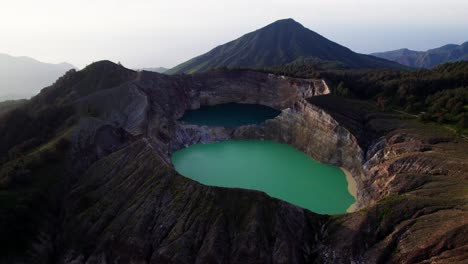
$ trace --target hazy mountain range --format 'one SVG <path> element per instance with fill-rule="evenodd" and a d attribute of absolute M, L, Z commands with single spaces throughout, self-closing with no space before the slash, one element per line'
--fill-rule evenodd
<path fill-rule="evenodd" d="M 407 66 L 421 68 L 431 68 L 444 63 L 451 62 L 460 61 L 464 61 L 468 60 L 468 41 L 460 45 L 452 44 L 445 45 L 441 47 L 424 51 L 417 51 L 406 49 L 402 49 L 391 51 L 370 54 L 378 57 L 394 61 Z"/>
<path fill-rule="evenodd" d="M 318 34 L 306 28 L 292 19 L 283 19 L 275 22 L 253 32 L 247 34 L 237 39 L 217 47 L 206 53 L 181 64 L 167 71 L 168 74 L 202 72 L 212 68 L 225 67 L 233 68 L 237 67 L 256 68 L 262 68 L 293 63 L 298 60 L 312 62 L 315 64 L 332 65 L 339 65 L 340 68 L 401 68 L 401 65 L 369 55 L 358 54 L 345 47 L 333 42 Z"/>
<path fill-rule="evenodd" d="M 442 47 L 425 51 L 416 51 L 404 49 L 367 55 L 356 53 L 347 48 L 329 40 L 322 36 L 306 28 L 292 19 L 284 19 L 275 22 L 223 45 L 217 47 L 206 53 L 181 64 L 171 69 L 162 67 L 142 68 L 137 70 L 150 71 L 169 74 L 202 72 L 215 68 L 225 67 L 234 68 L 265 68 L 288 64 L 305 64 L 318 69 L 380 69 L 384 68 L 395 69 L 400 69 L 406 66 L 430 68 L 443 63 L 464 60 L 468 60 L 468 42 L 461 45 L 446 45 Z M 23 98 L 28 98 L 38 93 L 41 89 L 50 85 L 67 71 L 76 67 L 67 63 L 54 64 L 44 63 L 28 57 L 15 57 L 5 54 L 0 54 L 0 101 Z"/>
<path fill-rule="evenodd" d="M 0 101 L 11 99 L 28 98 L 38 93 L 41 89 L 50 85 L 67 71 L 76 67 L 67 63 L 54 64 L 44 63 L 28 57 L 16 57 L 5 54 L 0 54 Z"/>

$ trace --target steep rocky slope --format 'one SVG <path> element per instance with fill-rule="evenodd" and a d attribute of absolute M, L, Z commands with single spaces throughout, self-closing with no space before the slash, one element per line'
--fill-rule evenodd
<path fill-rule="evenodd" d="M 15 250 L 1 256 L 3 262 L 72 263 L 324 263 L 435 262 L 452 263 L 466 259 L 467 235 L 467 143 L 442 131 L 428 130 L 427 126 L 400 120 L 396 116 L 376 113 L 368 104 L 327 96 L 330 89 L 324 81 L 289 78 L 249 71 L 219 71 L 189 76 L 168 76 L 147 72 L 137 73 L 107 62 L 99 62 L 80 72 L 71 73 L 28 103 L 24 112 L 40 110 L 43 103 L 72 105 L 74 110 L 66 128 L 54 130 L 55 136 L 41 147 L 48 149 L 56 138 L 68 137 L 71 145 L 57 159 L 64 167 L 55 171 L 61 172 L 47 188 L 47 206 L 38 210 L 35 228 L 29 232 Z M 358 185 L 358 212 L 334 216 L 319 215 L 255 191 L 204 186 L 177 174 L 170 162 L 171 153 L 190 144 L 212 142 L 232 138 L 268 139 L 290 144 L 320 161 L 344 167 L 351 171 Z M 262 124 L 231 129 L 194 126 L 177 121 L 187 109 L 228 102 L 264 104 L 283 111 L 279 116 Z M 17 174 L 1 173 L 0 183 L 14 180 Z M 12 185 L 2 184 L 0 194 L 13 191 Z M 33 167 L 30 171 L 34 178 L 37 172 Z M 6 233 L 12 241 L 15 234 Z M 0 123 L 9 121 L 7 116 Z"/>

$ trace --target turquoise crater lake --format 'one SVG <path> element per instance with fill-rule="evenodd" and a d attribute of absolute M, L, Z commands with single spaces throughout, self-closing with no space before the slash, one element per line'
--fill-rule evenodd
<path fill-rule="evenodd" d="M 268 119 L 272 119 L 282 112 L 267 106 L 252 104 L 248 104 L 228 103 L 226 104 L 222 104 L 210 106 L 203 106 L 198 109 L 187 111 L 180 120 L 191 124 L 211 126 L 219 126 L 232 128 L 244 125 L 258 124 Z"/>
<path fill-rule="evenodd" d="M 312 159 L 302 152 L 288 145 L 276 143 L 271 141 L 249 140 L 232 140 L 218 143 L 206 144 L 197 144 L 175 152 L 172 157 L 172 161 L 177 171 L 182 175 L 206 185 L 224 187 L 233 187 L 263 191 L 269 195 L 321 214 L 337 214 L 344 213 L 355 201 L 354 197 L 348 192 L 348 184 L 345 174 L 340 168 L 320 163 Z"/>

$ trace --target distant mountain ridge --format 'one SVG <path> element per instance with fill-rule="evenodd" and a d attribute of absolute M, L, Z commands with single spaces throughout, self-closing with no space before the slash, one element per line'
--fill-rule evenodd
<path fill-rule="evenodd" d="M 29 100 L 23 99 L 19 99 L 21 100 L 14 100 L 0 101 L 0 115 L 5 112 L 9 111 L 22 105 L 26 103 Z"/>
<path fill-rule="evenodd" d="M 329 61 L 335 64 L 341 64 L 349 68 L 401 68 L 402 66 L 396 63 L 368 55 L 358 54 L 345 47 L 333 42 L 318 34 L 306 28 L 292 19 L 283 19 L 275 22 L 255 31 L 244 35 L 237 39 L 217 47 L 206 53 L 181 64 L 167 71 L 167 74 L 202 72 L 214 68 L 225 67 L 234 68 L 238 67 L 249 68 L 263 68 L 293 63 L 298 60 L 305 61 L 316 61 L 323 65 L 330 65 Z"/>
<path fill-rule="evenodd" d="M 169 68 L 161 67 L 151 67 L 147 68 L 139 68 L 135 70 L 148 71 L 160 73 L 163 73 L 167 71 L 168 69 Z"/>
<path fill-rule="evenodd" d="M 26 57 L 16 57 L 6 54 L 0 54 L 0 101 L 12 99 L 28 98 L 36 94 L 43 88 L 50 85 L 67 71 L 76 68 L 72 65 L 67 63 L 54 64 L 41 62 L 32 58 Z"/>
<path fill-rule="evenodd" d="M 432 68 L 441 64 L 449 62 L 464 61 L 468 61 L 468 41 L 460 45 L 452 44 L 445 45 L 441 47 L 424 51 L 415 51 L 407 49 L 401 49 L 392 51 L 375 53 L 370 55 L 397 62 L 404 65 L 412 67 L 423 68 Z"/>

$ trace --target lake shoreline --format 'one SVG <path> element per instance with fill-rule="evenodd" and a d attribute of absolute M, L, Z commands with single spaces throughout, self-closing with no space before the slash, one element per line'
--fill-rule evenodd
<path fill-rule="evenodd" d="M 347 180 L 340 168 L 321 163 L 312 159 L 303 152 L 298 150 L 291 145 L 278 143 L 272 141 L 250 140 L 229 140 L 220 142 L 204 144 L 194 144 L 188 147 L 172 153 L 171 159 L 176 171 L 180 174 L 205 185 L 229 188 L 237 188 L 261 191 L 272 197 L 282 200 L 319 214 L 344 214 L 349 206 L 357 200 L 349 192 Z"/>
<path fill-rule="evenodd" d="M 346 179 L 348 183 L 348 192 L 354 197 L 356 201 L 345 211 L 349 213 L 356 211 L 357 197 L 357 184 L 351 173 L 346 169 L 342 167 L 339 168 L 345 173 Z"/>

